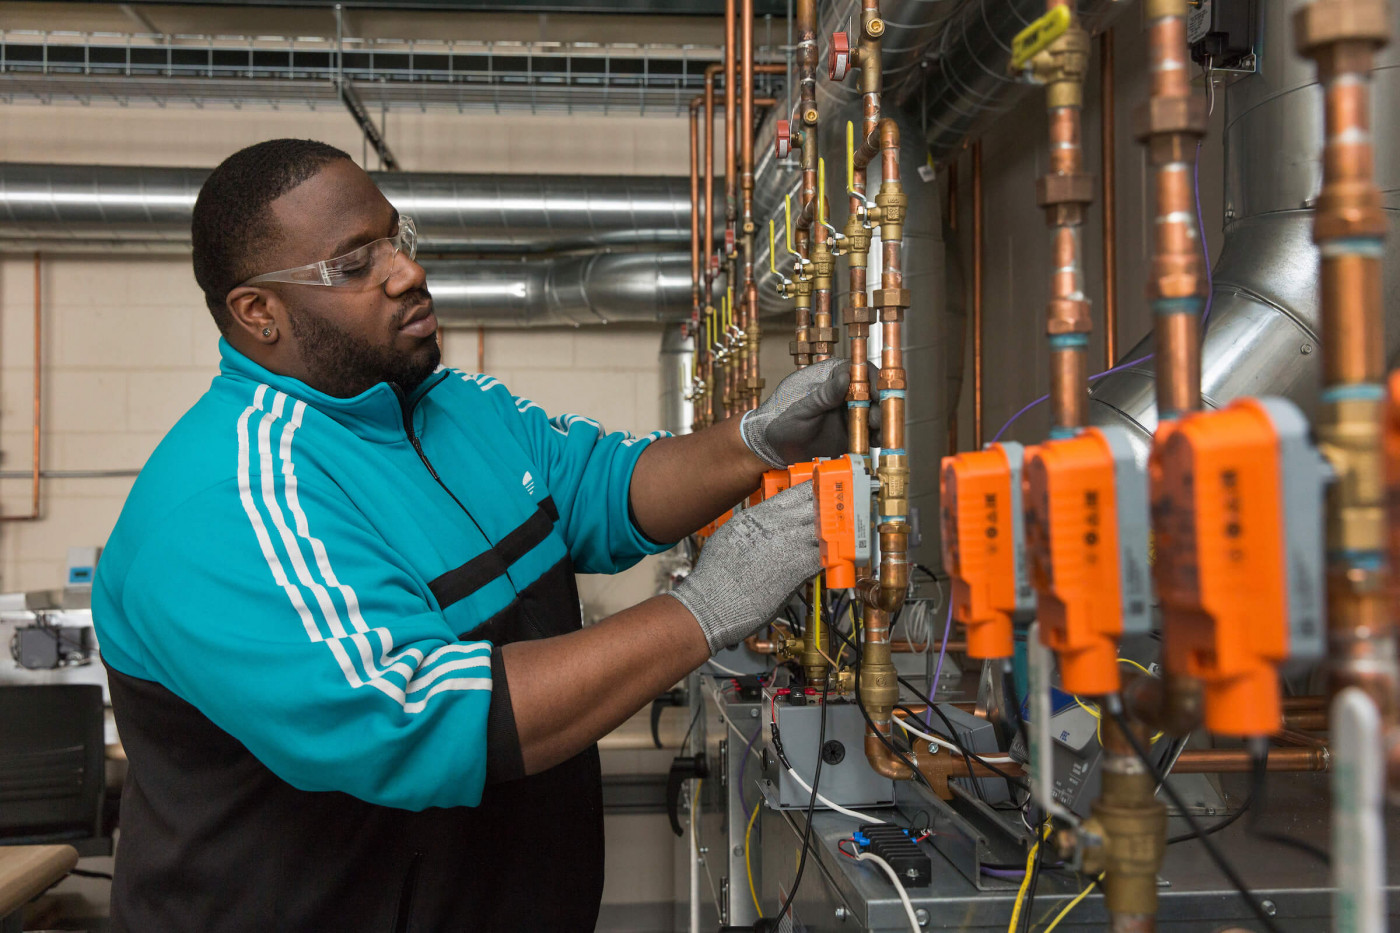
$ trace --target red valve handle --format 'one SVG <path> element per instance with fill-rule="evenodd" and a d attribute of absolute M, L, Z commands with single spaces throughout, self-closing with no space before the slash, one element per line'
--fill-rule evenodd
<path fill-rule="evenodd" d="M 843 81 L 849 72 L 851 57 L 849 37 L 847 33 L 843 31 L 833 33 L 830 46 L 828 67 L 830 79 L 837 82 Z"/>
<path fill-rule="evenodd" d="M 791 152 L 791 125 L 789 120 L 781 119 L 777 121 L 775 144 L 776 156 L 780 159 L 786 159 Z"/>

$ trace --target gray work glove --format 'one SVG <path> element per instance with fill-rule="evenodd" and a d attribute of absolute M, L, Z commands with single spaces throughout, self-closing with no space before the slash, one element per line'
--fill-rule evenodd
<path fill-rule="evenodd" d="M 747 413 L 741 424 L 741 435 L 751 451 L 771 467 L 778 468 L 823 457 L 836 457 L 847 452 L 846 404 L 845 398 L 849 383 L 849 359 L 833 358 L 793 372 L 781 381 L 771 396 L 756 409 Z M 878 408 L 872 405 L 872 429 L 878 426 Z M 878 369 L 871 364 L 870 373 L 872 386 L 878 374 Z"/>
<path fill-rule="evenodd" d="M 815 534 L 812 482 L 804 482 L 738 514 L 719 529 L 704 546 L 694 569 L 670 593 L 692 613 L 703 631 L 712 653 L 736 645 L 774 617 L 794 591 L 820 569 L 819 548 Z"/>

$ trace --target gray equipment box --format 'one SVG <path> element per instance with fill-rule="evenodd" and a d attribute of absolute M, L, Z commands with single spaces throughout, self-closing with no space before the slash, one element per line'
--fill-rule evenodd
<path fill-rule="evenodd" d="M 839 805 L 852 808 L 891 805 L 894 801 L 894 782 L 878 775 L 870 768 L 864 753 L 865 720 L 856 704 L 840 700 L 828 701 L 823 763 L 818 790 L 822 796 Z M 780 697 L 775 707 L 781 744 L 792 767 L 809 785 L 816 766 L 822 714 L 821 703 L 810 700 L 802 705 L 789 704 L 787 697 Z M 776 800 L 780 808 L 806 809 L 811 799 L 810 790 L 802 787 L 782 765 L 772 744 L 771 730 L 765 730 L 762 776 L 769 789 L 769 798 Z M 772 700 L 771 692 L 765 692 L 764 711 L 769 711 Z"/>

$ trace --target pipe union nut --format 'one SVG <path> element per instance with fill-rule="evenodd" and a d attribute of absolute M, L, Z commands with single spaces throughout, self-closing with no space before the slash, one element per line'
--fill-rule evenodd
<path fill-rule="evenodd" d="M 1148 286 L 1149 298 L 1186 298 L 1205 295 L 1206 280 L 1198 254 L 1187 256 L 1173 255 L 1154 259 Z"/>
<path fill-rule="evenodd" d="M 911 304 L 911 294 L 909 289 L 903 288 L 880 288 L 873 290 L 872 301 L 875 306 L 881 308 L 908 308 Z"/>
<path fill-rule="evenodd" d="M 1384 237 L 1389 230 L 1379 191 L 1369 178 L 1363 181 L 1337 182 L 1328 184 L 1317 198 L 1314 225 L 1314 237 L 1316 241 L 1352 237 Z"/>
<path fill-rule="evenodd" d="M 746 387 L 752 391 L 761 391 L 766 385 L 764 378 L 753 376 L 746 377 Z"/>
<path fill-rule="evenodd" d="M 1293 32 L 1297 51 L 1306 56 L 1314 56 L 1319 47 L 1342 42 L 1366 42 L 1378 47 L 1387 43 L 1390 37 L 1390 26 L 1386 0 L 1314 0 L 1295 11 Z"/>
<path fill-rule="evenodd" d="M 810 341 L 802 340 L 792 340 L 789 344 L 789 353 L 794 356 L 805 355 L 810 355 L 812 351 Z"/>
<path fill-rule="evenodd" d="M 832 343 L 838 340 L 839 336 L 836 329 L 828 327 L 812 327 L 809 338 L 812 343 Z"/>
<path fill-rule="evenodd" d="M 1063 298 L 1050 300 L 1047 307 L 1047 334 L 1052 336 L 1079 333 L 1090 333 L 1092 329 L 1089 302 L 1083 299 L 1074 299 Z"/>
<path fill-rule="evenodd" d="M 1093 200 L 1094 178 L 1088 173 L 1061 174 L 1053 173 L 1038 178 L 1036 182 L 1037 204 L 1042 207 L 1064 204 L 1090 204 Z"/>
<path fill-rule="evenodd" d="M 841 310 L 842 321 L 846 326 L 869 325 L 875 321 L 875 309 L 869 306 L 849 306 Z"/>
<path fill-rule="evenodd" d="M 1135 108 L 1133 119 L 1134 138 L 1143 143 L 1155 135 L 1173 133 L 1180 133 L 1200 137 L 1205 135 L 1208 126 L 1206 102 L 1202 97 L 1197 95 L 1188 97 L 1154 97 Z"/>

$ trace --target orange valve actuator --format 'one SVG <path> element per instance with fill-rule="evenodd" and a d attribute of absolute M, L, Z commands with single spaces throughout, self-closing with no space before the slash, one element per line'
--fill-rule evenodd
<path fill-rule="evenodd" d="M 1049 441 L 1026 450 L 1024 488 L 1027 543 L 1033 586 L 1037 594 L 1041 641 L 1059 657 L 1062 689 L 1075 694 L 1104 695 L 1119 690 L 1118 642 L 1124 634 L 1143 634 L 1150 630 L 1151 607 L 1147 551 L 1148 519 L 1146 477 L 1137 466 L 1126 428 L 1088 428 L 1073 438 Z"/>
<path fill-rule="evenodd" d="M 1279 670 L 1286 660 L 1318 660 L 1325 649 L 1325 577 L 1322 521 L 1325 472 L 1322 458 L 1310 443 L 1308 421 L 1291 402 L 1274 398 L 1246 398 L 1220 410 L 1193 413 L 1158 429 L 1150 461 L 1156 552 L 1154 573 L 1162 606 L 1166 669 L 1205 682 L 1205 726 L 1215 734 L 1245 737 L 1271 734 L 1282 727 Z"/>
<path fill-rule="evenodd" d="M 848 454 L 843 457 L 822 461 L 816 464 L 814 483 L 816 527 L 827 589 L 847 589 L 856 585 L 856 566 L 869 566 L 871 550 L 871 515 L 874 486 L 863 456 L 856 454 Z"/>
<path fill-rule="evenodd" d="M 1002 659 L 1013 657 L 1013 621 L 1034 609 L 1034 594 L 1030 584 L 1024 540 L 1024 519 L 1022 505 L 1022 469 L 1024 450 L 1019 443 L 989 444 L 984 450 L 943 457 L 941 474 L 942 540 L 944 563 L 951 577 L 951 613 L 966 629 L 969 656 L 979 659 Z"/>

